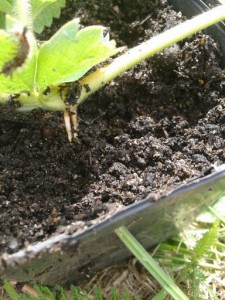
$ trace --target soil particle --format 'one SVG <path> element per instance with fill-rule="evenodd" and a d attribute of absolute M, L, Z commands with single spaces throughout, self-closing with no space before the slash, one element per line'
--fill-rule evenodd
<path fill-rule="evenodd" d="M 96 218 L 103 217 L 120 206 L 127 205 L 147 197 L 149 193 L 158 193 L 199 174 L 207 167 L 215 163 L 220 164 L 225 162 L 224 152 L 225 122 L 225 101 L 224 97 L 225 87 L 225 73 L 220 67 L 221 54 L 215 42 L 206 34 L 198 34 L 140 64 L 89 98 L 79 109 L 79 141 L 72 143 L 68 142 L 64 127 L 62 113 L 48 113 L 38 110 L 25 114 L 13 112 L 6 108 L 2 107 L 0 123 L 0 236 L 1 252 L 14 253 L 29 243 L 40 241 L 62 230 L 63 226 L 74 223 L 73 230 L 79 230 L 77 224 L 88 225 Z M 100 24 L 110 27 L 112 37 L 116 39 L 119 45 L 133 46 L 182 21 L 183 17 L 167 6 L 166 1 L 121 1 L 68 1 L 61 19 L 54 23 L 53 32 L 67 20 L 75 16 L 81 18 L 83 25 Z M 47 29 L 45 36 L 50 35 Z"/>

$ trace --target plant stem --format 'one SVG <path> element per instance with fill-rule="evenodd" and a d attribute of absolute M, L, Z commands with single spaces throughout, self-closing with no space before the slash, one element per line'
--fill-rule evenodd
<path fill-rule="evenodd" d="M 19 20 L 24 26 L 25 27 L 31 31 L 33 30 L 32 22 L 32 18 L 31 5 L 29 0 L 16 0 L 14 6 L 14 11 L 16 15 L 16 16 Z"/>
<path fill-rule="evenodd" d="M 131 68 L 137 64 L 159 52 L 171 45 L 184 39 L 191 35 L 216 23 L 224 19 L 225 19 L 225 5 L 220 5 L 191 19 L 168 30 L 129 50 L 124 54 L 115 59 L 112 63 L 105 67 L 101 68 L 82 79 L 80 83 L 82 87 L 80 96 L 77 103 L 79 104 L 83 102 L 88 96 L 96 91 L 112 80 Z"/>

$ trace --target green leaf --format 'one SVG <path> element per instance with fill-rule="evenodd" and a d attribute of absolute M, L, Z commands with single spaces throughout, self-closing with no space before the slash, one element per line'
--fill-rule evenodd
<path fill-rule="evenodd" d="M 27 31 L 23 33 L 23 28 L 22 24 L 15 19 L 7 15 L 6 22 L 7 31 L 4 30 L 0 30 L 0 89 L 1 93 L 11 93 L 9 94 L 19 93 L 22 91 L 29 91 L 33 89 L 34 77 L 36 65 L 36 42 L 31 32 Z"/>
<path fill-rule="evenodd" d="M 5 32 L 7 31 L 1 30 L 0 31 L 0 71 L 1 69 L 0 78 L 0 89 L 2 93 L 16 93 L 28 89 L 27 85 L 21 80 L 20 76 L 12 76 L 12 72 L 17 69 L 15 65 L 14 67 L 14 59 L 16 62 L 16 57 L 20 51 L 19 43 L 17 35 L 10 33 Z"/>
<path fill-rule="evenodd" d="M 2 69 L 4 65 L 5 64 L 9 61 L 12 60 L 15 55 L 15 53 L 17 53 L 19 49 L 19 38 L 15 34 L 6 32 L 5 30 L 0 30 L 0 69 Z"/>
<path fill-rule="evenodd" d="M 45 26 L 50 27 L 54 18 L 58 18 L 59 17 L 61 12 L 61 8 L 65 6 L 65 0 L 31 0 L 31 2 L 33 21 L 34 31 L 37 33 L 41 33 L 43 30 Z"/>
<path fill-rule="evenodd" d="M 215 246 L 217 241 L 218 241 L 219 231 L 219 221 L 216 221 L 213 225 L 211 229 L 203 235 L 203 236 L 197 243 L 195 247 L 192 251 L 193 259 L 196 261 L 198 261 L 204 257 L 204 255 L 208 254 L 211 250 L 211 247 Z"/>
<path fill-rule="evenodd" d="M 4 13 L 10 13 L 12 10 L 12 1 L 2 0 L 0 2 L 0 11 Z"/>
<path fill-rule="evenodd" d="M 95 65 L 103 61 L 122 50 L 115 47 L 114 41 L 109 41 L 109 35 L 104 36 L 104 32 L 105 28 L 101 26 L 92 26 L 79 30 L 79 19 L 75 19 L 65 24 L 48 42 L 43 43 L 39 51 L 38 62 L 38 66 L 36 84 L 39 91 L 46 89 L 47 86 L 59 84 L 65 82 L 71 82 L 77 80 Z"/>
<path fill-rule="evenodd" d="M 0 13 L 0 28 L 3 28 L 1 29 L 5 28 L 5 14 L 1 12 Z"/>
<path fill-rule="evenodd" d="M 66 1 L 64 0 L 30 0 L 31 8 L 32 12 L 33 26 L 35 32 L 40 34 L 43 30 L 45 26 L 51 26 L 53 19 L 53 18 L 57 18 L 59 17 L 61 12 L 61 8 L 65 6 Z M 17 16 L 18 11 L 14 11 L 15 7 L 13 9 L 13 0 L 1 0 L 0 3 L 0 12 L 7 14 L 5 13 L 15 16 Z M 0 27 L 4 27 L 0 23 Z M 23 6 L 23 1 L 21 1 L 21 2 Z"/>

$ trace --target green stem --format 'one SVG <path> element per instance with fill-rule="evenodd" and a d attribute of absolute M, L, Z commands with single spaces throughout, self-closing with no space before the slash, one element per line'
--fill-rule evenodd
<path fill-rule="evenodd" d="M 187 37 L 220 21 L 225 19 L 225 5 L 221 5 L 214 8 L 209 11 L 203 13 L 172 28 L 129 50 L 124 54 L 115 59 L 112 63 L 105 67 L 101 68 L 87 76 L 80 81 L 82 87 L 80 96 L 78 100 L 78 104 L 82 103 L 88 96 L 96 91 L 112 80 L 142 61 L 152 56 L 158 52 L 177 42 L 182 40 Z"/>

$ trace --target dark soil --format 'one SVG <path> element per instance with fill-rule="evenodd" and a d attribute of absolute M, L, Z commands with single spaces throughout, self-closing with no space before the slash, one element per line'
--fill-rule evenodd
<path fill-rule="evenodd" d="M 63 121 L 63 113 L 49 113 L 38 110 L 25 114 L 11 112 L 2 107 L 0 123 L 0 238 L 1 252 L 13 253 L 30 243 L 44 240 L 64 226 L 79 220 L 90 222 L 100 216 L 105 215 L 116 206 L 127 205 L 144 198 L 151 192 L 156 192 L 169 188 L 199 174 L 208 166 L 215 163 L 220 164 L 225 162 L 224 149 L 225 125 L 224 100 L 225 86 L 225 73 L 220 67 L 221 54 L 215 42 L 208 35 L 198 34 L 140 64 L 88 99 L 79 109 L 79 142 L 68 143 Z M 167 6 L 166 1 L 137 1 L 123 0 L 75 1 L 71 0 L 63 11 L 61 19 L 56 21 L 52 30 L 55 31 L 61 24 L 75 16 L 80 17 L 83 25 L 102 24 L 111 28 L 111 36 L 121 45 L 133 46 L 182 21 L 183 17 Z M 49 36 L 49 30 L 45 30 L 45 36 Z"/>

